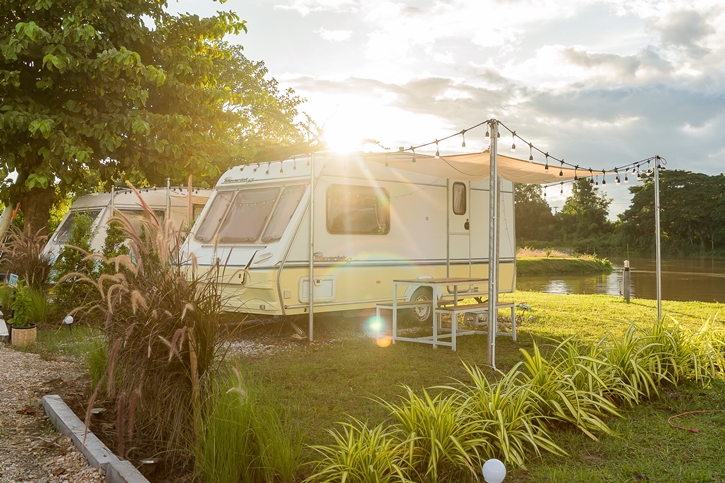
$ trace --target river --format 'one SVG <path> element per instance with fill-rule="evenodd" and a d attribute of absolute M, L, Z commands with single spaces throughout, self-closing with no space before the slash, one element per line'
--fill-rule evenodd
<path fill-rule="evenodd" d="M 662 259 L 662 299 L 667 300 L 713 302 L 725 303 L 725 260 L 701 259 Z M 619 295 L 622 291 L 622 276 L 623 258 L 611 258 L 615 271 L 608 275 L 579 275 L 527 276 L 517 277 L 517 289 L 550 293 L 597 294 Z M 631 297 L 635 298 L 656 299 L 656 266 L 654 258 L 630 258 L 631 277 L 630 284 Z"/>

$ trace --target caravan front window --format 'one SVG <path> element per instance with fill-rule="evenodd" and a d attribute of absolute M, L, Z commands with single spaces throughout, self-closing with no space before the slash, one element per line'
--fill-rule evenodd
<path fill-rule="evenodd" d="M 327 231 L 332 234 L 359 234 L 384 235 L 390 232 L 390 196 L 386 189 L 364 186 L 340 185 L 332 185 L 327 192 Z"/>
<path fill-rule="evenodd" d="M 280 240 L 306 189 L 306 185 L 296 185 L 284 188 L 279 187 L 246 189 L 238 191 L 221 191 L 216 194 L 196 233 L 196 239 L 202 242 L 211 242 L 218 233 L 219 243 L 270 243 Z"/>
<path fill-rule="evenodd" d="M 57 231 L 55 242 L 58 245 L 62 245 L 66 243 L 70 236 L 73 225 L 77 216 L 84 215 L 90 217 L 94 223 L 101 212 L 101 209 L 90 209 L 88 210 L 77 210 L 71 211 L 65 221 Z"/>

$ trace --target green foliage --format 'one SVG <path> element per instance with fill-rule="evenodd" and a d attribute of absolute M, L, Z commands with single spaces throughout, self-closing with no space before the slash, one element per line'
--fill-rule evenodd
<path fill-rule="evenodd" d="M 239 371 L 233 368 L 215 380 L 202 418 L 201 436 L 196 441 L 195 455 L 198 472 L 206 483 L 247 483 L 266 482 L 293 483 L 299 462 L 301 446 L 290 434 L 274 405 L 260 397 L 257 390 L 245 383 Z"/>
<path fill-rule="evenodd" d="M 725 175 L 721 174 L 712 176 L 681 170 L 660 170 L 660 194 L 662 242 L 663 253 L 674 254 L 701 254 L 725 248 Z M 654 182 L 653 175 L 643 177 L 642 184 L 628 188 L 633 195 L 630 207 L 621 215 L 623 241 L 639 251 L 651 251 L 654 247 Z"/>
<path fill-rule="evenodd" d="M 413 481 L 408 478 L 409 466 L 403 456 L 410 453 L 405 444 L 399 442 L 394 429 L 387 428 L 383 423 L 371 428 L 364 423 L 354 419 L 352 423 L 340 423 L 342 430 L 330 430 L 334 443 L 329 445 L 320 445 L 312 447 L 322 455 L 307 482 L 326 482 L 335 481 L 355 483 L 387 483 L 396 482 L 405 483 Z"/>
<path fill-rule="evenodd" d="M 589 178 L 581 178 L 573 183 L 571 196 L 567 198 L 561 211 L 557 216 L 560 222 L 561 229 L 566 237 L 573 237 L 577 239 L 585 239 L 600 236 L 611 231 L 611 223 L 607 220 L 609 206 L 612 200 L 605 197 L 595 186 Z"/>
<path fill-rule="evenodd" d="M 49 306 L 46 293 L 42 289 L 38 289 L 27 285 L 24 281 L 19 280 L 10 307 L 13 312 L 13 316 L 8 322 L 16 327 L 26 327 L 47 321 Z"/>
<path fill-rule="evenodd" d="M 86 364 L 88 369 L 91 382 L 91 389 L 94 391 L 98 389 L 103 392 L 107 391 L 106 375 L 108 368 L 109 355 L 107 342 L 104 340 L 94 340 L 90 349 L 85 356 Z"/>
<path fill-rule="evenodd" d="M 482 462 L 479 449 L 484 443 L 474 421 L 467 419 L 459 395 L 455 393 L 447 394 L 441 393 L 432 398 L 425 389 L 421 398 L 411 388 L 405 387 L 407 394 L 398 405 L 382 402 L 394 417 L 401 433 L 401 441 L 406 449 L 405 460 L 413 471 L 432 481 L 438 481 L 440 477 L 458 468 L 467 468 L 473 472 Z"/>
<path fill-rule="evenodd" d="M 549 240 L 553 239 L 554 233 L 554 218 L 550 207 L 545 199 L 542 195 L 542 189 L 540 185 L 515 183 L 514 188 L 515 224 L 517 238 L 528 240 Z"/>
<path fill-rule="evenodd" d="M 66 274 L 75 273 L 90 277 L 94 275 L 97 270 L 97 264 L 88 256 L 92 253 L 91 241 L 95 233 L 93 229 L 94 218 L 84 213 L 77 213 L 74 217 L 70 235 L 65 246 L 61 251 L 53 266 L 56 277 L 63 277 L 55 286 L 54 306 L 57 313 L 78 313 L 79 321 L 83 316 L 84 312 L 80 309 L 89 302 L 89 297 L 94 287 L 77 276 L 64 277 Z"/>
<path fill-rule="evenodd" d="M 45 227 L 56 193 L 53 185 L 57 180 L 61 197 L 92 179 L 107 183 L 120 178 L 139 183 L 161 184 L 167 177 L 180 182 L 192 175 L 212 182 L 227 165 L 244 163 L 261 150 L 305 142 L 305 133 L 294 122 L 301 99 L 291 91 L 280 92 L 275 80 L 268 78 L 264 64 L 247 60 L 240 48 L 223 42 L 224 36 L 246 32 L 246 23 L 233 12 L 220 12 L 208 19 L 189 14 L 171 15 L 166 10 L 166 1 L 102 2 L 59 0 L 30 4 L 22 0 L 6 0 L 0 4 L 0 99 L 0 175 L 3 201 L 10 205 L 20 201 L 28 223 L 35 227 Z M 16 170 L 17 178 L 7 176 Z"/>

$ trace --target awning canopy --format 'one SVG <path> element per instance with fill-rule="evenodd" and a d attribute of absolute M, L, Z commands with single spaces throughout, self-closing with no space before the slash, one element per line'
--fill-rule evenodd
<path fill-rule="evenodd" d="M 387 165 L 395 168 L 447 179 L 466 180 L 485 180 L 489 178 L 490 168 L 490 154 L 487 149 L 485 152 L 442 156 L 438 158 L 434 156 L 401 152 L 366 156 L 366 161 Z M 574 179 L 575 175 L 582 175 L 584 171 L 567 168 L 562 168 L 558 165 L 549 165 L 548 170 L 541 164 L 501 155 L 497 156 L 498 173 L 500 178 L 515 182 L 533 184 L 545 184 Z"/>

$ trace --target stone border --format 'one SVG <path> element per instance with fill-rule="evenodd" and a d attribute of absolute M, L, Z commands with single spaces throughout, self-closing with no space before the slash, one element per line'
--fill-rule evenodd
<path fill-rule="evenodd" d="M 90 465 L 104 470 L 107 483 L 149 483 L 147 479 L 128 461 L 118 459 L 109 448 L 90 431 L 86 432 L 84 424 L 58 395 L 47 395 L 42 398 L 42 405 L 49 419 L 62 434 L 70 436 L 75 446 L 88 460 Z"/>

